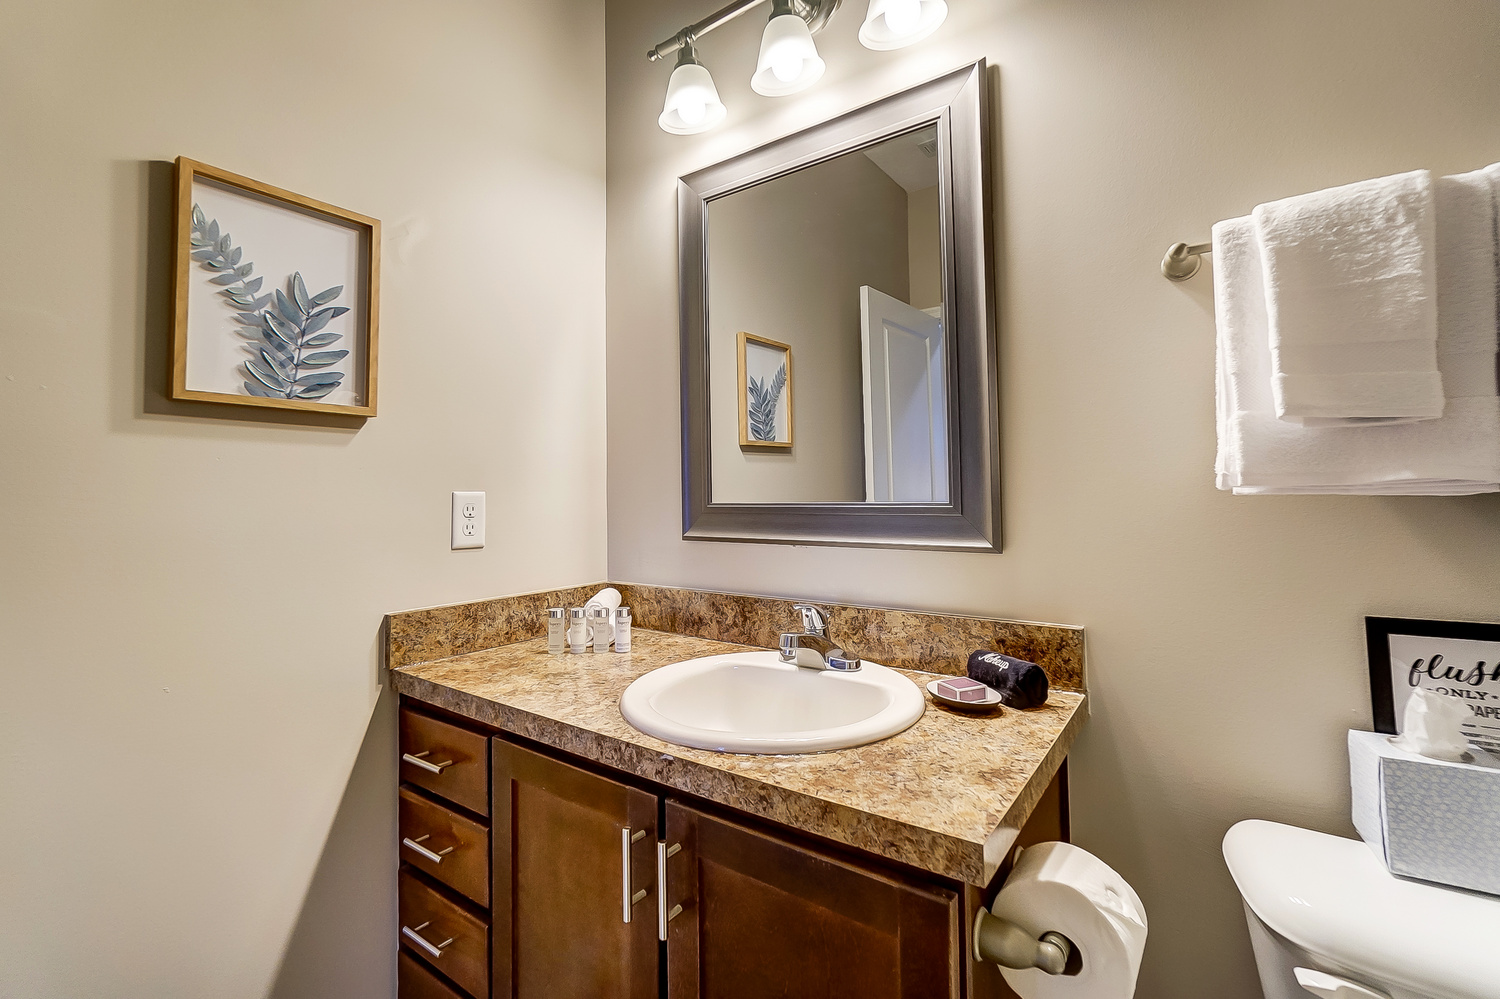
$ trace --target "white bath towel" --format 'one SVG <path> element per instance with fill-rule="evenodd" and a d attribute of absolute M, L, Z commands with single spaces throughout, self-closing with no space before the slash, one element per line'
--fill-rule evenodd
<path fill-rule="evenodd" d="M 1500 198 L 1499 164 L 1481 173 L 1490 184 L 1478 184 L 1479 173 L 1442 179 L 1439 226 L 1458 235 L 1442 237 L 1448 274 L 1441 281 L 1439 338 L 1435 350 L 1444 380 L 1467 393 L 1450 398 L 1443 418 L 1402 424 L 1308 427 L 1275 418 L 1268 311 L 1258 233 L 1251 217 L 1220 222 L 1213 228 L 1215 282 L 1219 448 L 1215 474 L 1219 488 L 1242 494 L 1462 495 L 1500 491 L 1500 399 L 1496 398 L 1495 355 L 1497 256 L 1495 199 Z M 1474 242 L 1473 233 L 1488 229 L 1490 239 Z"/>
<path fill-rule="evenodd" d="M 1425 169 L 1261 204 L 1253 211 L 1266 282 L 1275 415 L 1282 420 L 1309 425 L 1362 425 L 1438 418 L 1444 411 L 1444 391 L 1436 360 L 1436 258 L 1433 181 Z"/>

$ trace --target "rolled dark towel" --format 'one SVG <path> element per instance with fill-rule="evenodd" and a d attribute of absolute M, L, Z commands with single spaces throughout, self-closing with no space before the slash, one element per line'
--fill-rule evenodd
<path fill-rule="evenodd" d="M 1043 670 L 1036 664 L 988 650 L 977 650 L 968 657 L 967 676 L 995 689 L 999 694 L 1004 705 L 1014 708 L 1023 709 L 1038 707 L 1046 702 L 1049 688 L 1047 678 Z"/>

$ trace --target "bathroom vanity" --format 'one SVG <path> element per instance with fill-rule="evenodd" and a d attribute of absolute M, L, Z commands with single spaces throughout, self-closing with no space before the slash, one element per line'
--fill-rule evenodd
<path fill-rule="evenodd" d="M 973 961 L 970 942 L 975 914 L 1003 882 L 1015 845 L 1068 837 L 1065 754 L 1086 715 L 1079 629 L 855 608 L 832 608 L 829 633 L 853 645 L 864 634 L 864 655 L 922 683 L 933 677 L 908 665 L 955 674 L 975 642 L 1035 658 L 1057 673 L 1047 705 L 1033 710 L 969 716 L 932 704 L 912 727 L 878 743 L 805 756 L 743 756 L 679 747 L 640 733 L 620 716 L 619 696 L 634 679 L 666 663 L 767 645 L 765 635 L 795 619 L 784 601 L 618 584 L 636 612 L 635 649 L 627 654 L 548 655 L 536 608 L 581 601 L 598 586 L 390 616 L 386 625 L 393 685 L 400 695 L 400 994 L 402 998 L 599 996 L 733 999 L 768 996 L 981 997 L 1009 995 L 995 967 Z"/>

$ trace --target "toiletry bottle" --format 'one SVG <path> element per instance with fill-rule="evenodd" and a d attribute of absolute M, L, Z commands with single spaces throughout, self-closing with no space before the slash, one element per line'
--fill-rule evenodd
<path fill-rule="evenodd" d="M 567 625 L 566 610 L 560 607 L 556 607 L 547 609 L 547 619 L 548 653 L 555 655 L 562 655 L 565 650 L 565 634 Z"/>
<path fill-rule="evenodd" d="M 608 652 L 610 643 L 613 638 L 611 620 L 611 609 L 600 606 L 588 607 L 592 647 L 592 651 L 596 653 Z"/>
<path fill-rule="evenodd" d="M 615 613 L 615 625 L 614 648 L 617 653 L 629 653 L 631 649 L 631 613 L 629 607 L 619 607 Z"/>
<path fill-rule="evenodd" d="M 580 654 L 588 651 L 589 637 L 589 625 L 583 607 L 574 607 L 569 609 L 569 620 L 568 639 L 569 649 L 572 653 Z"/>

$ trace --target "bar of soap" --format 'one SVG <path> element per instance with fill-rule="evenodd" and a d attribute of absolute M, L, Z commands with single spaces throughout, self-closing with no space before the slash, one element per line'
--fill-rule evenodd
<path fill-rule="evenodd" d="M 985 700 L 990 692 L 986 685 L 975 680 L 965 677 L 957 677 L 938 681 L 935 688 L 942 696 L 965 702 Z"/>
<path fill-rule="evenodd" d="M 968 657 L 967 672 L 969 677 L 996 690 L 1005 706 L 1020 709 L 1034 708 L 1046 703 L 1049 686 L 1045 672 L 1036 664 L 988 650 L 977 650 Z"/>

